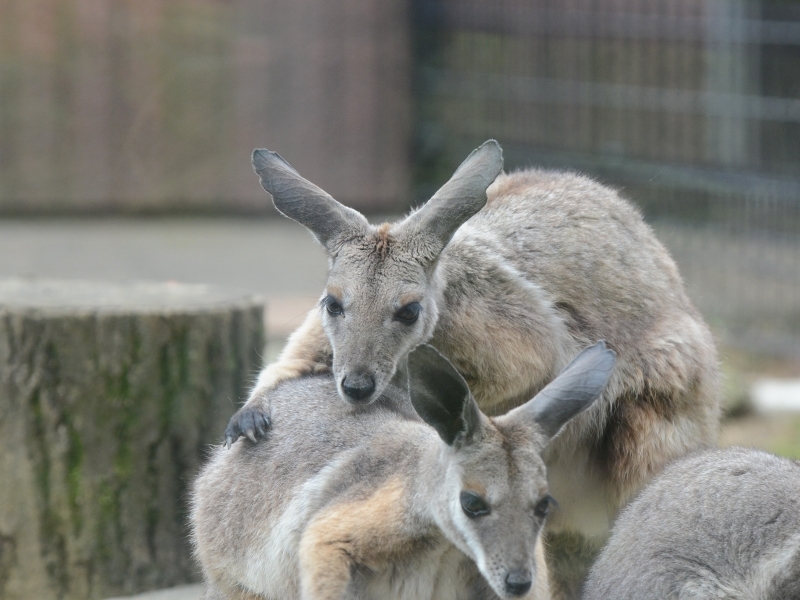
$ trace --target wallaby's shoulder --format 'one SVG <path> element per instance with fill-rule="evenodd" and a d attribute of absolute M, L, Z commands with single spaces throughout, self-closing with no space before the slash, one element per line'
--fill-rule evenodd
<path fill-rule="evenodd" d="M 724 489 L 729 488 L 737 490 L 737 495 L 752 491 L 768 483 L 773 490 L 787 486 L 800 489 L 800 466 L 796 461 L 753 448 L 732 447 L 730 448 L 709 450 L 688 456 L 669 465 L 664 472 L 644 494 L 648 494 L 659 489 L 677 494 L 681 489 L 696 489 L 706 495 L 713 495 Z"/>
<path fill-rule="evenodd" d="M 779 506 L 794 497 L 800 499 L 800 465 L 795 461 L 755 449 L 734 447 L 723 449 L 715 449 L 697 453 L 671 463 L 639 496 L 621 515 L 620 524 L 645 521 L 669 534 L 694 535 L 703 530 L 729 530 L 732 534 L 747 520 L 766 523 L 769 519 L 761 517 L 772 510 L 783 513 Z M 800 523 L 800 507 L 792 499 L 793 509 L 780 516 Z M 687 533 L 683 530 L 692 521 L 696 527 Z"/>
<path fill-rule="evenodd" d="M 540 211 L 553 210 L 562 216 L 572 215 L 583 218 L 611 218 L 628 220 L 632 223 L 643 223 L 642 216 L 638 208 L 621 196 L 617 190 L 585 175 L 572 171 L 562 171 L 531 167 L 524 169 L 500 174 L 494 182 L 487 190 L 487 207 L 489 211 L 500 205 L 524 205 L 527 210 Z"/>
<path fill-rule="evenodd" d="M 585 600 L 613 597 L 624 600 L 674 597 L 796 599 L 800 590 L 800 468 L 797 462 L 758 450 L 739 447 L 698 453 L 671 463 L 620 515 L 609 542 L 596 563 L 586 584 Z M 788 589 L 796 590 L 791 595 L 783 592 Z"/>
<path fill-rule="evenodd" d="M 643 217 L 641 211 L 615 189 L 588 177 L 574 172 L 532 168 L 501 175 L 487 189 L 487 207 L 467 223 L 452 241 L 458 246 L 475 237 L 490 240 L 512 262 L 519 262 L 517 268 L 535 281 L 551 285 L 570 285 L 569 275 L 590 265 L 587 275 L 598 274 L 591 279 L 593 285 L 613 285 L 621 280 L 629 280 L 634 288 L 625 290 L 626 298 L 636 297 L 636 290 L 643 282 L 657 285 L 659 295 L 663 295 L 667 287 L 678 289 L 682 287 L 676 266 Z"/>

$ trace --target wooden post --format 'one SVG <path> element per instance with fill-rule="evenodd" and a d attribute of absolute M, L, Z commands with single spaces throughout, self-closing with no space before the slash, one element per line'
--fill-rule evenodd
<path fill-rule="evenodd" d="M 263 306 L 252 298 L 227 294 L 200 285 L 152 284 L 117 286 L 73 282 L 0 280 L 0 597 L 6 600 L 86 600 L 161 588 L 193 580 L 198 574 L 190 554 L 186 525 L 187 490 L 209 443 L 219 441 L 228 419 L 258 369 L 264 340 Z"/>

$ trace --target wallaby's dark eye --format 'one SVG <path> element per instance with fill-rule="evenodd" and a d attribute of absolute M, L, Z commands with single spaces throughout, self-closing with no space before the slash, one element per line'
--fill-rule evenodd
<path fill-rule="evenodd" d="M 491 512 L 489 507 L 484 500 L 474 493 L 470 492 L 461 492 L 460 497 L 461 506 L 466 515 L 471 518 L 475 518 L 487 515 Z"/>
<path fill-rule="evenodd" d="M 543 497 L 536 505 L 534 508 L 534 513 L 536 517 L 542 518 L 546 517 L 552 504 L 556 504 L 555 500 L 548 494 Z"/>
<path fill-rule="evenodd" d="M 417 321 L 421 308 L 420 304 L 417 302 L 413 302 L 404 306 L 395 313 L 395 319 L 405 324 L 412 324 Z"/>
<path fill-rule="evenodd" d="M 343 314 L 343 308 L 341 304 L 331 296 L 327 296 L 324 301 L 325 306 L 328 313 L 333 316 L 339 316 Z"/>

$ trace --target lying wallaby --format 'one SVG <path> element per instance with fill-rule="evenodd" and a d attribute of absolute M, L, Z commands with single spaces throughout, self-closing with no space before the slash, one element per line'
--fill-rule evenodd
<path fill-rule="evenodd" d="M 430 346 L 422 346 L 408 356 L 408 389 L 387 386 L 381 398 L 369 406 L 349 406 L 336 401 L 336 387 L 329 375 L 286 382 L 272 392 L 272 410 L 281 423 L 261 445 L 237 444 L 230 452 L 218 449 L 195 483 L 192 514 L 195 548 L 206 577 L 206 599 L 385 599 L 430 600 L 527 597 L 538 600 L 550 598 L 540 533 L 550 502 L 542 450 L 564 424 L 600 396 L 615 364 L 614 353 L 601 342 L 581 352 L 558 377 L 529 402 L 494 420 L 481 413 L 464 380 L 447 360 Z"/>
<path fill-rule="evenodd" d="M 606 339 L 619 356 L 619 366 L 602 401 L 571 424 L 549 448 L 546 457 L 551 488 L 560 501 L 560 510 L 547 522 L 550 532 L 562 531 L 572 545 L 574 531 L 590 537 L 599 548 L 618 509 L 671 459 L 713 443 L 716 437 L 719 407 L 717 359 L 713 340 L 704 322 L 687 297 L 675 265 L 636 210 L 611 190 L 576 174 L 530 170 L 504 175 L 499 144 L 491 140 L 473 152 L 426 205 L 398 223 L 371 226 L 360 213 L 345 207 L 303 178 L 276 153 L 256 149 L 252 163 L 279 211 L 309 228 L 329 254 L 329 274 L 321 304 L 292 336 L 279 360 L 264 370 L 248 402 L 232 419 L 226 434 L 229 444 L 243 433 L 254 441 L 264 436 L 269 425 L 272 389 L 279 381 L 332 370 L 340 396 L 351 403 L 367 403 L 379 396 L 395 373 L 399 361 L 417 344 L 428 341 L 447 357 L 466 378 L 482 411 L 496 415 L 521 404 L 550 381 L 579 349 L 597 339 Z"/>
<path fill-rule="evenodd" d="M 690 599 L 739 600 L 800 600 L 800 463 L 756 450 L 734 448 L 706 452 L 677 461 L 671 465 L 622 512 L 606 547 L 593 567 L 586 585 L 585 600 L 686 600 Z"/>

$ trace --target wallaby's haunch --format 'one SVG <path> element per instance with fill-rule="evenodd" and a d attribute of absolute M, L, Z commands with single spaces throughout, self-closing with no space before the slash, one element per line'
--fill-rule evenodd
<path fill-rule="evenodd" d="M 618 509 L 670 460 L 714 442 L 719 414 L 718 367 L 714 342 L 704 322 L 687 297 L 676 266 L 637 211 L 612 190 L 577 174 L 532 170 L 502 175 L 502 154 L 497 142 L 489 141 L 472 153 L 449 180 L 423 207 L 397 223 L 371 226 L 361 214 L 340 204 L 300 175 L 276 153 L 256 149 L 252 163 L 279 211 L 309 228 L 328 253 L 329 273 L 321 304 L 291 337 L 279 360 L 265 369 L 246 404 L 231 420 L 226 435 L 229 444 L 243 433 L 255 441 L 269 428 L 272 388 L 281 381 L 331 370 L 341 397 L 350 403 L 367 403 L 380 395 L 394 375 L 399 361 L 415 346 L 427 340 L 451 361 L 468 382 L 482 411 L 494 416 L 521 404 L 546 385 L 581 347 L 604 338 L 620 358 L 604 398 L 566 428 L 545 454 L 551 488 L 561 505 L 548 522 L 548 529 L 572 540 L 575 531 L 601 544 Z"/>
<path fill-rule="evenodd" d="M 581 352 L 558 377 L 529 402 L 494 420 L 481 413 L 464 380 L 448 361 L 430 346 L 422 346 L 408 356 L 408 390 L 386 385 L 383 396 L 370 405 L 350 406 L 335 401 L 336 387 L 329 375 L 286 382 L 272 391 L 272 411 L 280 423 L 261 444 L 236 444 L 231 452 L 218 448 L 194 487 L 192 519 L 196 552 L 206 577 L 206 600 L 296 599 L 331 600 L 344 598 L 430 600 L 528 597 L 537 600 L 549 600 L 548 581 L 540 533 L 550 502 L 542 451 L 564 424 L 600 396 L 615 364 L 614 353 L 601 342 Z"/>
<path fill-rule="evenodd" d="M 586 584 L 584 600 L 800 600 L 800 463 L 756 450 L 733 448 L 703 453 L 680 460 L 671 465 L 621 513 L 610 539 L 593 568 Z"/>

